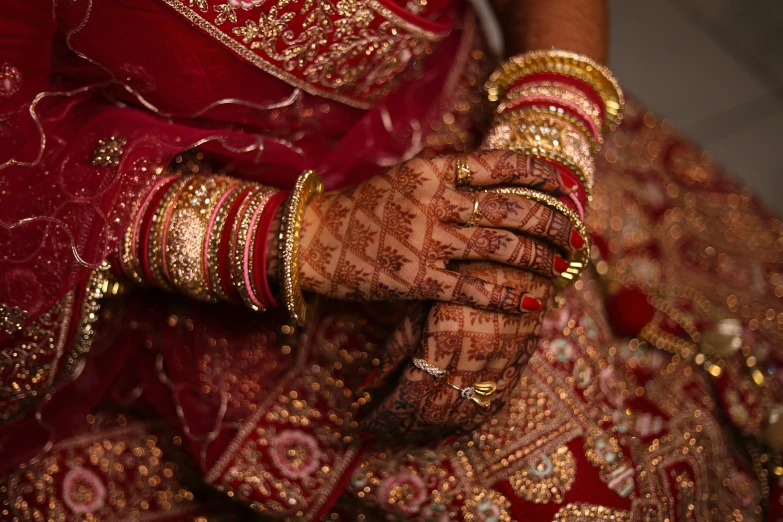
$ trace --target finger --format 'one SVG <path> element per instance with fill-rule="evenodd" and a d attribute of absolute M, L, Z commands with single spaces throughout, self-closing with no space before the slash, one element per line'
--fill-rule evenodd
<path fill-rule="evenodd" d="M 542 242 L 529 237 L 523 237 L 506 230 L 481 227 L 468 228 L 452 226 L 447 230 L 455 240 L 445 243 L 452 248 L 440 250 L 448 253 L 448 259 L 481 260 L 491 261 L 531 271 L 546 277 L 557 277 L 569 267 L 568 261 L 556 253 L 552 247 Z"/>
<path fill-rule="evenodd" d="M 373 388 L 383 385 L 388 377 L 398 369 L 402 363 L 406 360 L 415 352 L 421 341 L 423 330 L 423 324 L 426 319 L 428 311 L 428 304 L 423 301 L 415 301 L 408 306 L 404 316 L 387 339 L 378 371 L 369 380 L 365 387 Z"/>
<path fill-rule="evenodd" d="M 472 276 L 434 267 L 428 267 L 420 281 L 415 281 L 408 295 L 409 299 L 419 299 L 443 301 L 471 306 L 475 308 L 508 313 L 525 313 L 540 310 L 542 306 L 542 302 L 532 295 L 519 289 L 491 283 Z"/>
<path fill-rule="evenodd" d="M 510 229 L 534 237 L 552 244 L 568 253 L 579 250 L 585 246 L 585 242 L 564 215 L 543 204 L 515 194 L 501 194 L 488 192 L 468 193 L 456 191 L 444 193 L 443 198 L 458 203 L 455 207 L 455 211 L 443 217 L 443 221 L 463 225 L 471 220 L 475 199 L 479 198 L 478 212 L 479 216 L 478 226 Z"/>
<path fill-rule="evenodd" d="M 512 151 L 478 151 L 467 155 L 468 165 L 471 172 L 470 181 L 471 186 L 477 187 L 504 184 L 523 186 L 539 190 L 555 195 L 567 195 L 575 191 L 578 185 L 577 177 L 563 170 L 542 159 Z"/>
<path fill-rule="evenodd" d="M 416 413 L 425 397 L 430 394 L 436 385 L 433 378 L 421 372 L 411 372 L 411 364 L 403 371 L 398 385 L 366 419 L 362 420 L 360 426 L 361 430 L 367 430 L 377 433 L 387 433 L 394 430 L 407 429 L 414 422 Z"/>

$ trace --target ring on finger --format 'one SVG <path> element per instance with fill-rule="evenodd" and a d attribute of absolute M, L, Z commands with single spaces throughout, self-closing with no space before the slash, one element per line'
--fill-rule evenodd
<path fill-rule="evenodd" d="M 479 212 L 479 204 L 480 192 L 476 191 L 477 192 L 473 192 L 474 196 L 474 201 L 471 215 L 469 220 L 465 223 L 465 227 L 471 228 L 476 226 L 480 223 L 481 216 Z"/>
<path fill-rule="evenodd" d="M 490 406 L 492 397 L 497 389 L 497 384 L 493 381 L 487 381 L 483 382 L 477 382 L 470 386 L 465 388 L 461 388 L 448 381 L 447 385 L 460 392 L 461 397 L 472 401 L 478 405 L 485 408 Z"/>
<path fill-rule="evenodd" d="M 469 167 L 468 156 L 460 154 L 456 158 L 456 187 L 466 187 L 471 185 L 471 171 Z"/>
<path fill-rule="evenodd" d="M 423 359 L 414 357 L 412 361 L 415 367 L 436 378 L 439 378 L 444 375 L 446 371 L 430 363 Z"/>

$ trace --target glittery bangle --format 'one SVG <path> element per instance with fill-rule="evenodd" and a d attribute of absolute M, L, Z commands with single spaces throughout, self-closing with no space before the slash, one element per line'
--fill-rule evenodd
<path fill-rule="evenodd" d="M 183 177 L 173 183 L 164 196 L 154 213 L 151 221 L 148 242 L 148 257 L 147 262 L 153 285 L 173 292 L 174 288 L 169 284 L 165 275 L 164 240 L 167 222 L 170 217 L 175 202 L 189 181 L 188 177 Z"/>
<path fill-rule="evenodd" d="M 218 301 L 218 296 L 212 293 L 207 282 L 207 274 L 203 261 L 208 245 L 208 233 L 212 215 L 219 203 L 223 201 L 223 195 L 238 185 L 240 181 L 224 176 L 190 176 L 184 189 L 174 203 L 170 218 L 167 223 L 164 235 L 164 266 L 168 281 L 177 291 L 196 299 L 213 302 Z"/>
<path fill-rule="evenodd" d="M 119 257 L 119 264 L 124 276 L 138 284 L 143 284 L 145 280 L 142 274 L 139 243 L 143 218 L 148 211 L 150 204 L 158 194 L 160 190 L 164 190 L 179 177 L 177 176 L 169 176 L 161 179 L 151 188 L 141 203 L 133 221 L 124 234 L 122 248 Z"/>
<path fill-rule="evenodd" d="M 236 290 L 245 305 L 256 311 L 263 311 L 267 308 L 259 298 L 250 273 L 257 220 L 269 199 L 277 191 L 267 187 L 260 187 L 249 199 L 248 204 L 244 207 L 243 212 L 237 219 L 238 227 L 236 244 L 232 269 L 232 279 Z"/>
<path fill-rule="evenodd" d="M 499 120 L 505 117 L 512 118 L 514 114 L 527 112 L 532 113 L 548 115 L 568 123 L 572 127 L 578 130 L 590 144 L 592 149 L 591 156 L 597 153 L 600 149 L 602 141 L 599 141 L 591 128 L 587 126 L 584 120 L 569 113 L 562 108 L 554 104 L 545 105 L 531 100 L 520 100 L 519 103 L 512 105 L 503 113 L 498 113 L 497 119 Z M 602 140 L 601 135 L 597 134 L 598 138 Z"/>
<path fill-rule="evenodd" d="M 532 108 L 525 108 L 497 116 L 481 148 L 488 149 L 513 150 L 537 157 L 551 160 L 562 165 L 577 176 L 583 184 L 588 198 L 592 191 L 595 169 L 592 147 L 582 132 L 565 119 L 549 113 L 543 113 Z"/>
<path fill-rule="evenodd" d="M 504 187 L 487 189 L 486 192 L 518 195 L 542 204 L 562 214 L 568 219 L 572 226 L 582 238 L 585 246 L 580 250 L 573 252 L 570 257 L 568 269 L 561 273 L 555 281 L 556 286 L 561 289 L 570 285 L 587 265 L 590 259 L 590 237 L 584 224 L 575 211 L 551 195 L 524 187 Z"/>
<path fill-rule="evenodd" d="M 295 186 L 290 195 L 283 213 L 279 245 L 280 249 L 280 279 L 284 304 L 291 318 L 297 325 L 302 326 L 308 323 L 314 312 L 314 306 L 306 303 L 301 291 L 299 276 L 299 256 L 300 236 L 306 208 L 310 199 L 323 191 L 323 185 L 319 176 L 313 171 L 305 171 L 298 179 Z"/>
<path fill-rule="evenodd" d="M 204 253 L 205 257 L 204 261 L 207 278 L 207 284 L 210 293 L 214 294 L 219 300 L 230 301 L 229 297 L 225 291 L 219 268 L 220 262 L 220 242 L 229 212 L 233 205 L 250 184 L 244 183 L 232 187 L 220 200 L 213 214 L 207 233 L 206 243 L 207 247 Z"/>
<path fill-rule="evenodd" d="M 625 100 L 619 84 L 608 68 L 583 55 L 567 51 L 555 50 L 542 50 L 529 52 L 512 58 L 505 62 L 491 75 L 486 87 L 490 101 L 499 101 L 519 80 L 537 73 L 551 73 L 573 78 L 590 86 L 603 102 L 604 126 L 612 131 L 620 121 L 622 108 Z"/>
<path fill-rule="evenodd" d="M 595 135 L 597 140 L 601 142 L 602 110 L 593 100 L 578 89 L 560 82 L 539 81 L 523 83 L 514 87 L 505 95 L 504 100 L 497 108 L 497 113 L 502 113 L 517 105 L 524 99 L 535 103 L 548 102 L 561 105 L 567 110 L 572 112 L 586 122 Z"/>

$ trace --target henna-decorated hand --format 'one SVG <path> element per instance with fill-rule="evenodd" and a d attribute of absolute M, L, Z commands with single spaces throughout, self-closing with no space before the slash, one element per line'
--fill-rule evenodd
<path fill-rule="evenodd" d="M 516 315 L 485 311 L 449 303 L 434 303 L 421 327 L 425 311 L 415 305 L 388 341 L 383 363 L 371 386 L 383 385 L 396 371 L 401 363 L 407 362 L 396 387 L 363 423 L 363 429 L 376 433 L 420 434 L 429 437 L 458 430 L 469 430 L 475 428 L 503 407 L 536 346 L 546 308 L 533 313 Z M 553 281 L 539 275 L 491 263 L 465 263 L 459 269 L 461 273 L 499 284 L 525 289 L 543 302 L 548 302 Z M 488 408 L 462 397 L 449 383 L 461 388 L 488 381 L 497 382 L 497 390 L 492 397 Z M 442 377 L 436 378 L 411 364 L 411 356 L 423 359 L 446 372 Z"/>
<path fill-rule="evenodd" d="M 347 300 L 436 300 L 513 313 L 537 310 L 542 304 L 521 289 L 525 286 L 493 283 L 482 278 L 483 274 L 459 273 L 446 269 L 450 260 L 475 260 L 490 261 L 524 269 L 550 278 L 558 274 L 568 265 L 555 251 L 566 253 L 584 245 L 565 217 L 540 204 L 517 195 L 479 193 L 479 225 L 473 228 L 463 226 L 472 217 L 474 193 L 456 188 L 456 156 L 413 158 L 355 187 L 317 196 L 308 206 L 301 238 L 300 265 L 302 289 Z M 558 195 L 570 193 L 576 186 L 575 180 L 562 178 L 557 169 L 542 161 L 509 151 L 476 152 L 468 157 L 474 187 L 508 184 L 530 187 Z"/>

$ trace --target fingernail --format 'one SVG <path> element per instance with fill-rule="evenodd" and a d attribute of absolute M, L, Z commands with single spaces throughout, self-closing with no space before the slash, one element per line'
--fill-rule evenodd
<path fill-rule="evenodd" d="M 533 297 L 529 296 L 525 296 L 522 300 L 520 308 L 525 311 L 537 311 L 541 309 L 542 305 L 541 301 Z"/>
<path fill-rule="evenodd" d="M 554 256 L 554 268 L 558 275 L 566 271 L 569 267 L 569 263 L 563 258 L 559 256 Z"/>
<path fill-rule="evenodd" d="M 574 192 L 578 186 L 577 181 L 569 176 L 563 175 L 561 174 L 561 178 L 562 184 L 568 193 Z"/>
<path fill-rule="evenodd" d="M 577 231 L 573 230 L 571 234 L 570 241 L 571 246 L 577 250 L 581 250 L 585 245 L 585 241 Z"/>

